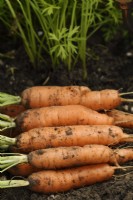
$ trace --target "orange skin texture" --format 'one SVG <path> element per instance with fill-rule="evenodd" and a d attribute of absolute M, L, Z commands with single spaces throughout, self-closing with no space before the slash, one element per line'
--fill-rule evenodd
<path fill-rule="evenodd" d="M 119 92 L 116 90 L 107 89 L 99 91 L 90 91 L 89 87 L 81 86 L 36 86 L 27 89 L 23 91 L 21 95 L 22 103 L 26 108 L 35 108 L 52 106 L 77 105 L 81 105 L 85 106 L 94 110 L 108 110 L 116 107 L 121 104 L 122 100 L 119 95 Z"/>
<path fill-rule="evenodd" d="M 123 132 L 121 128 L 116 126 L 108 125 L 74 125 L 72 126 L 48 127 L 35 128 L 28 131 L 20 134 L 16 139 L 17 139 L 16 144 L 15 146 L 17 151 L 23 153 L 28 153 L 34 150 L 56 147 L 65 146 L 63 147 L 76 146 L 83 146 L 89 144 L 95 144 L 112 145 L 120 143 L 126 141 L 127 143 L 127 138 L 131 143 L 133 140 L 133 138 L 129 135 Z"/>
<path fill-rule="evenodd" d="M 133 114 L 125 112 L 118 110 L 115 109 L 108 111 L 107 114 L 108 115 L 114 118 L 115 124 L 116 125 L 127 128 L 133 128 Z"/>
<path fill-rule="evenodd" d="M 45 149 L 38 150 L 30 152 L 27 156 L 28 160 L 28 163 L 35 167 L 39 169 L 58 169 L 71 167 L 78 166 L 86 165 L 91 164 L 108 163 L 112 163 L 116 165 L 117 165 L 117 163 L 114 152 L 111 148 L 107 147 L 109 146 L 99 145 L 94 144 L 92 145 L 86 145 L 83 147 L 76 146 L 68 147 L 61 147 Z"/>
<path fill-rule="evenodd" d="M 21 96 L 22 102 L 23 105 L 28 108 L 35 108 L 44 107 L 53 106 L 60 105 L 58 106 L 65 105 L 70 105 L 74 103 L 75 104 L 79 104 L 81 99 L 83 95 L 91 91 L 90 90 L 88 87 L 84 86 L 33 86 L 35 87 L 28 88 L 22 92 Z"/>
<path fill-rule="evenodd" d="M 118 149 L 115 151 L 116 155 L 115 155 L 118 162 L 118 163 L 122 164 L 128 162 L 128 161 L 132 161 L 133 159 L 133 148 L 124 148 L 126 149 L 122 148 L 124 149 Z"/>
<path fill-rule="evenodd" d="M 30 109 L 20 114 L 16 119 L 16 127 L 22 132 L 27 131 L 34 128 L 43 127 L 61 126 L 70 125 L 113 125 L 114 121 L 115 120 L 111 117 L 110 117 L 105 114 L 98 113 L 98 112 L 85 107 L 81 105 L 69 105 L 65 106 L 55 106 L 38 108 L 34 109 Z"/>
<path fill-rule="evenodd" d="M 69 169 L 57 170 L 50 170 L 42 171 L 35 173 L 34 173 L 28 177 L 29 185 L 29 186 L 32 191 L 44 193 L 48 193 L 65 192 L 70 190 L 73 189 L 82 187 L 100 182 L 111 179 L 115 172 L 115 167 L 110 166 L 107 164 L 96 164 L 98 165 L 93 165 L 78 167 Z"/>

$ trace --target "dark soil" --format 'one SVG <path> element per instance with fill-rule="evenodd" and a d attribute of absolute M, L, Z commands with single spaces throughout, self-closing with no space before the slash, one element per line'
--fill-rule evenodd
<path fill-rule="evenodd" d="M 93 52 L 92 57 L 87 59 L 87 67 L 88 75 L 86 80 L 83 80 L 82 76 L 82 72 L 81 63 L 71 71 L 71 73 L 68 72 L 64 65 L 60 64 L 56 70 L 52 70 L 50 66 L 43 64 L 40 68 L 36 69 L 33 68 L 28 60 L 28 59 L 20 42 L 14 41 L 8 37 L 9 39 L 3 36 L 2 30 L 1 28 L 0 37 L 0 53 L 5 53 L 10 52 L 14 50 L 13 58 L 8 58 L 0 57 L 0 91 L 7 92 L 12 94 L 19 95 L 23 89 L 36 85 L 80 85 L 84 85 L 89 87 L 93 90 L 99 90 L 109 88 L 116 89 L 120 90 L 124 92 L 129 91 L 133 91 L 133 48 L 131 45 L 132 41 L 131 37 L 129 41 L 125 41 L 121 38 L 114 39 L 111 43 L 105 44 L 98 37 L 92 38 L 91 45 Z M 113 200 L 132 200 L 133 198 L 133 177 L 131 173 L 118 177 L 114 177 L 108 181 L 79 189 L 73 190 L 65 193 L 61 193 L 48 195 L 32 192 L 26 188 L 0 189 L 0 200 L 41 200 L 45 199 L 50 200 L 66 200 L 76 200 L 86 199 L 93 200 Z M 128 111 L 133 112 L 132 104 L 129 106 L 123 104 L 120 109 Z M 132 130 L 126 130 L 131 133 L 132 133 Z M 126 55 L 130 52 L 130 56 Z M 2 175 L 8 175 L 3 173 Z M 131 165 L 132 163 L 128 163 Z"/>

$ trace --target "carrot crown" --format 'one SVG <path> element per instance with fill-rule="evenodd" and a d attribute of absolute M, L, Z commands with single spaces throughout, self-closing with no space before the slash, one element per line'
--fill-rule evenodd
<path fill-rule="evenodd" d="M 0 107 L 13 104 L 19 104 L 21 101 L 21 97 L 20 96 L 16 96 L 1 92 L 0 93 Z"/>
<path fill-rule="evenodd" d="M 2 114 L 0 112 L 0 131 L 2 131 L 6 129 L 16 127 L 16 123 L 15 123 L 13 118 L 9 117 L 8 115 Z"/>
<path fill-rule="evenodd" d="M 0 156 L 1 154 L 0 159 L 0 173 L 1 173 L 14 166 L 18 164 L 28 162 L 28 158 L 27 155 L 16 153 L 1 153 Z"/>

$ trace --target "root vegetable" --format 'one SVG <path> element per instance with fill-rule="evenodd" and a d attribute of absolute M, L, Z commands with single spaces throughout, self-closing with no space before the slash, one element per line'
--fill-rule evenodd
<path fill-rule="evenodd" d="M 109 146 L 99 145 L 94 144 L 92 145 L 86 145 L 83 147 L 76 146 L 70 147 L 63 147 L 44 149 L 38 150 L 31 152 L 27 155 L 21 154 L 19 155 L 3 156 L 0 157 L 0 164 L 1 172 L 2 172 L 20 163 L 28 163 L 34 167 L 42 170 L 43 169 L 58 169 L 71 167 L 85 165 L 92 164 L 107 163 L 111 163 L 115 165 L 118 165 L 117 158 L 115 151 L 108 147 Z M 127 153 L 132 153 L 132 151 L 127 149 Z"/>
<path fill-rule="evenodd" d="M 28 186 L 30 190 L 37 192 L 46 193 L 50 193 L 63 192 L 82 187 L 111 179 L 114 174 L 116 169 L 119 169 L 119 167 L 113 166 L 111 166 L 107 164 L 96 164 L 98 165 L 93 165 L 78 167 L 69 169 L 55 170 L 47 170 L 34 173 L 30 175 L 27 179 L 28 180 L 12 180 L 0 181 L 0 188 L 8 188 L 15 187 Z"/>
<path fill-rule="evenodd" d="M 51 127 L 47 127 L 35 128 L 23 133 L 22 133 L 15 138 L 11 138 L 3 136 L 0 135 L 0 143 L 3 145 L 8 145 L 12 150 L 12 147 L 16 147 L 15 148 L 16 153 L 17 151 L 23 153 L 28 153 L 34 150 L 56 147 L 65 146 L 63 147 L 76 146 L 83 146 L 89 144 L 95 144 L 112 145 L 121 143 L 126 142 L 133 142 L 133 137 L 131 134 L 127 134 L 122 131 L 122 129 L 116 126 L 108 125 L 75 125 L 71 126 Z"/>
<path fill-rule="evenodd" d="M 16 125 L 20 130 L 21 132 L 40 127 L 58 126 L 73 125 L 112 125 L 114 122 L 113 118 L 108 116 L 105 114 L 98 113 L 98 112 L 85 107 L 81 105 L 68 105 L 66 106 L 55 106 L 32 109 L 26 111 L 19 115 L 16 119 Z"/>
<path fill-rule="evenodd" d="M 75 105 L 79 104 L 90 108 L 94 110 L 107 110 L 115 108 L 123 102 L 127 101 L 129 102 L 133 102 L 133 99 L 129 99 L 121 98 L 122 95 L 130 94 L 129 93 L 122 93 L 120 94 L 118 90 L 108 89 L 103 90 L 99 91 L 90 91 L 89 87 L 83 86 L 35 86 L 30 88 L 26 89 L 22 92 L 21 97 L 17 96 L 10 95 L 3 93 L 0 94 L 0 98 L 1 106 L 8 105 L 9 103 L 12 104 L 20 103 L 20 102 L 27 108 L 35 108 L 53 106 Z"/>

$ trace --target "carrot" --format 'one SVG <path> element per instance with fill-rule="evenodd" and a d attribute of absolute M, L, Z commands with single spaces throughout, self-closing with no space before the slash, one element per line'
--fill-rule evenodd
<path fill-rule="evenodd" d="M 40 171 L 39 170 L 39 169 L 34 167 L 28 163 L 20 163 L 22 164 L 17 164 L 17 165 L 8 169 L 8 172 L 13 175 L 18 176 L 28 176 L 34 172 Z M 122 149 L 118 149 L 114 150 L 115 155 L 116 157 L 116 161 L 117 159 L 118 164 L 122 164 L 133 160 L 133 148 L 124 148 Z"/>
<path fill-rule="evenodd" d="M 15 120 L 6 115 L 0 114 L 1 122 L 2 126 L 1 130 L 8 128 L 11 128 L 16 127 L 16 132 L 22 132 L 27 131 L 34 128 L 43 127 L 59 126 L 72 125 L 112 125 L 114 122 L 114 118 L 110 117 L 105 114 L 98 113 L 98 112 L 85 107 L 81 105 L 68 105 L 66 106 L 55 106 L 47 107 L 32 109 L 27 110 L 18 115 Z"/>
<path fill-rule="evenodd" d="M 8 172 L 13 175 L 18 176 L 28 176 L 33 173 L 38 171 L 39 170 L 28 163 L 22 163 L 20 164 L 19 164 L 10 168 L 9 170 L 8 168 Z"/>
<path fill-rule="evenodd" d="M 105 112 L 108 113 L 106 114 L 114 118 L 115 124 L 116 125 L 127 128 L 133 128 L 133 114 L 126 112 L 114 109 L 109 111 Z"/>
<path fill-rule="evenodd" d="M 1 172 L 5 171 L 11 167 L 16 165 L 20 163 L 28 163 L 34 167 L 42 170 L 43 169 L 55 169 L 66 168 L 90 164 L 109 163 L 113 164 L 118 165 L 117 157 L 116 154 L 115 150 L 113 150 L 107 146 L 94 144 L 92 145 L 86 145 L 82 147 L 77 146 L 67 147 L 61 147 L 45 149 L 38 150 L 31 152 L 27 155 L 23 154 L 17 155 L 12 154 L 11 156 L 1 156 L 0 161 L 1 165 L 0 163 Z M 129 149 L 129 154 L 132 153 Z"/>
<path fill-rule="evenodd" d="M 113 123 L 113 118 L 108 116 L 105 114 L 98 113 L 98 112 L 85 107 L 81 105 L 69 105 L 65 106 L 55 106 L 32 109 L 26 111 L 20 114 L 16 119 L 16 125 L 21 132 L 29 130 L 34 128 L 43 127 L 56 126 L 75 125 L 112 125 Z"/>
<path fill-rule="evenodd" d="M 25 162 L 39 169 L 55 169 L 71 167 L 83 165 L 88 164 L 107 163 L 111 160 L 112 162 L 116 163 L 116 160 L 113 153 L 112 149 L 106 146 L 100 145 L 87 145 L 83 147 L 76 146 L 68 147 L 61 147 L 45 149 L 38 150 L 30 152 L 28 155 L 21 154 L 17 156 L 5 156 L 1 157 L 0 164 L 1 162 L 0 168 L 2 168 L 4 163 L 4 169 L 6 169 L 5 166 L 9 167 L 10 166 Z"/>
<path fill-rule="evenodd" d="M 55 126 L 76 125 L 112 125 L 114 122 L 114 118 L 110 117 L 105 114 L 98 113 L 98 112 L 85 107 L 81 105 L 68 105 L 64 106 L 55 106 L 38 108 L 34 109 L 30 109 L 23 112 L 18 115 L 15 120 L 12 118 L 6 115 L 0 114 L 0 126 L 2 126 L 2 129 L 17 127 L 17 131 L 21 131 L 21 132 L 30 130 L 31 129 L 40 127 Z"/>
<path fill-rule="evenodd" d="M 55 170 L 46 170 L 34 173 L 30 175 L 27 179 L 28 180 L 10 180 L 0 181 L 0 188 L 9 188 L 14 187 L 29 186 L 29 189 L 36 192 L 47 193 L 65 192 L 70 190 L 73 189 L 79 188 L 108 180 L 112 178 L 115 173 L 115 170 L 120 168 L 115 166 L 111 166 L 107 164 L 96 164 L 98 165 L 93 165 L 78 167 L 73 168 L 69 169 Z"/>
<path fill-rule="evenodd" d="M 13 175 L 19 176 L 19 175 L 23 176 L 27 176 L 31 174 L 33 172 L 39 171 L 39 169 L 34 167 L 28 163 L 20 163 L 22 164 L 17 164 L 17 165 L 13 167 L 8 169 L 9 173 L 11 173 Z M 116 159 L 118 163 L 118 164 L 122 164 L 133 160 L 133 150 L 132 148 L 129 148 L 125 149 L 115 149 L 114 152 Z"/>
<path fill-rule="evenodd" d="M 69 105 L 77 105 L 77 104 L 85 106 L 90 108 L 94 110 L 107 110 L 115 108 L 123 102 L 127 101 L 129 102 L 133 102 L 133 100 L 129 99 L 121 98 L 121 96 L 125 95 L 130 93 L 122 93 L 120 94 L 118 90 L 108 89 L 107 89 L 100 91 L 90 91 L 89 87 L 81 86 L 34 86 L 23 91 L 21 95 L 21 97 L 16 96 L 16 99 L 11 100 L 14 96 L 9 98 L 7 94 L 8 102 L 11 98 L 10 102 L 19 103 L 21 102 L 24 107 L 29 108 L 36 108 L 41 107 Z M 3 101 L 4 101 L 1 105 L 1 106 L 6 104 L 6 98 L 5 96 Z M 6 97 L 6 94 L 2 94 L 5 95 Z M 131 91 L 130 94 L 132 93 Z"/>
<path fill-rule="evenodd" d="M 22 133 L 15 138 L 11 138 L 3 136 L 0 135 L 0 143 L 3 145 L 8 145 L 13 152 L 29 153 L 30 152 L 34 150 L 43 149 L 45 148 L 65 146 L 83 146 L 89 144 L 96 144 L 111 145 L 118 144 L 124 142 L 133 142 L 133 136 L 125 133 L 122 130 L 122 129 L 116 126 L 108 125 L 74 125 L 72 126 L 51 127 L 47 127 L 35 128 L 23 133 Z M 15 151 L 14 150 L 15 147 Z"/>
<path fill-rule="evenodd" d="M 88 87 L 84 86 L 35 86 L 24 90 L 21 94 L 20 96 L 9 95 L 5 93 L 0 92 L 0 105 L 3 106 L 13 104 L 17 104 L 21 102 L 22 105 L 27 108 L 35 108 L 54 105 L 64 105 L 73 104 L 72 102 L 74 101 L 77 105 L 78 104 L 80 96 L 81 96 L 85 93 L 90 91 L 90 89 Z M 62 104 L 62 99 L 64 103 Z"/>

